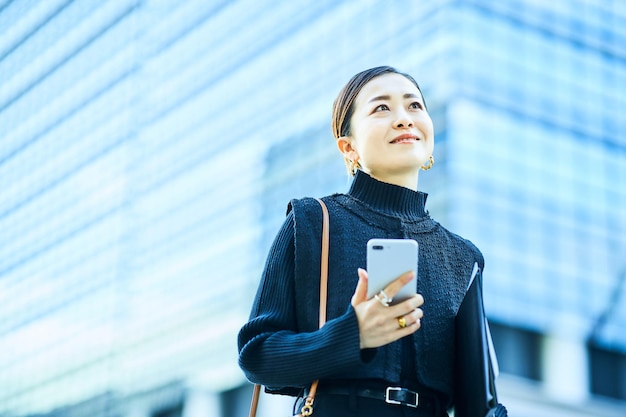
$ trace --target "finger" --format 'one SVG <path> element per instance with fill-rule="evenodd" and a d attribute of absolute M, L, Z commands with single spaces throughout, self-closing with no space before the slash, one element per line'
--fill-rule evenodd
<path fill-rule="evenodd" d="M 416 319 L 418 320 L 408 323 L 406 328 L 400 330 L 406 331 L 404 330 L 410 329 L 410 333 L 413 333 L 421 328 L 421 319 Z"/>
<path fill-rule="evenodd" d="M 385 287 L 384 291 L 388 297 L 393 298 L 399 292 L 401 288 L 409 282 L 415 277 L 415 273 L 412 271 L 408 271 L 402 275 Z"/>
<path fill-rule="evenodd" d="M 424 298 L 421 294 L 417 294 L 412 297 L 406 300 L 402 303 L 398 304 L 400 307 L 400 305 L 404 308 L 406 312 L 409 312 L 419 308 L 419 307 L 423 306 L 424 302 Z"/>
<path fill-rule="evenodd" d="M 421 309 L 417 309 L 412 312 L 406 315 L 406 323 L 411 324 L 415 323 L 420 324 L 420 322 L 423 317 L 423 312 Z"/>
<path fill-rule="evenodd" d="M 352 305 L 355 306 L 362 302 L 367 301 L 368 279 L 367 272 L 359 267 L 358 271 L 359 280 L 351 301 Z"/>
<path fill-rule="evenodd" d="M 421 320 L 424 316 L 423 310 L 420 308 L 416 308 L 410 315 L 415 321 L 419 326 L 421 322 Z"/>
<path fill-rule="evenodd" d="M 424 299 L 422 295 L 418 293 L 413 297 L 413 301 L 416 303 L 416 307 L 419 307 L 423 305 L 424 303 Z"/>
<path fill-rule="evenodd" d="M 396 305 L 390 307 L 389 312 L 397 317 L 408 315 L 413 315 L 417 318 L 423 317 L 423 311 L 419 307 L 423 305 L 424 299 L 419 293 L 414 296 Z"/>

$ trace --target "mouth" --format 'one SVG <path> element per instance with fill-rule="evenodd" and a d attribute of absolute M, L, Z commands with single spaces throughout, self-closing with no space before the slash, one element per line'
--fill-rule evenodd
<path fill-rule="evenodd" d="M 413 143 L 414 143 L 420 140 L 418 136 L 410 134 L 403 134 L 393 139 L 390 143 L 392 144 Z"/>

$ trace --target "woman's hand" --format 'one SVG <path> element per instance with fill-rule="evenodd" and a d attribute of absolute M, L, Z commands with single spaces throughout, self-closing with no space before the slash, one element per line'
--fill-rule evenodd
<path fill-rule="evenodd" d="M 419 308 L 424 302 L 423 297 L 419 294 L 396 305 L 386 306 L 375 297 L 367 300 L 368 279 L 367 272 L 359 268 L 358 272 L 359 280 L 351 302 L 356 314 L 359 326 L 360 344 L 360 349 L 379 347 L 390 343 L 413 333 L 419 329 L 421 325 L 420 320 L 423 316 L 423 311 Z M 410 271 L 402 275 L 386 287 L 384 291 L 388 297 L 393 298 L 403 286 L 414 278 L 414 273 Z M 405 323 L 405 327 L 400 326 Z"/>

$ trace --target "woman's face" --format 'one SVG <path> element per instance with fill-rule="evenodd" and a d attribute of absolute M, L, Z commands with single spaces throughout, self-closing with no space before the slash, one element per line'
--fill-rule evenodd
<path fill-rule="evenodd" d="M 434 150 L 434 133 L 432 121 L 426 110 L 420 91 L 411 81 L 399 74 L 389 73 L 377 77 L 368 82 L 358 94 L 354 103 L 354 112 L 350 122 L 351 132 L 350 136 L 340 138 L 338 145 L 343 154 L 351 160 L 358 160 L 363 170 L 374 177 L 383 181 L 407 186 L 406 182 L 416 181 L 412 188 L 416 186 L 419 167 L 427 162 Z"/>

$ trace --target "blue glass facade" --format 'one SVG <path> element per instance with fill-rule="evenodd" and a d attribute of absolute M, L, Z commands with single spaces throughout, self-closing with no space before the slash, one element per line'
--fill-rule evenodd
<path fill-rule="evenodd" d="M 428 208 L 435 219 L 478 245 L 486 256 L 485 296 L 489 318 L 500 326 L 586 343 L 622 358 L 626 355 L 626 123 L 626 4 L 622 1 L 446 0 L 424 2 L 314 1 L 263 4 L 254 1 L 60 0 L 0 1 L 0 304 L 0 416 L 48 415 L 83 404 L 84 416 L 156 415 L 160 403 L 181 404 L 195 388 L 218 394 L 246 383 L 236 363 L 236 331 L 246 319 L 267 251 L 290 198 L 344 191 L 349 185 L 330 131 L 330 112 L 334 96 L 353 73 L 386 63 L 414 75 L 423 89 L 436 129 L 436 166 L 420 176 L 420 188 L 429 193 Z M 148 402 L 141 413 L 129 409 L 135 398 L 162 391 Z M 195 414 L 188 408 L 184 416 L 241 414 L 223 410 Z M 616 377 L 625 388 L 610 395 L 626 399 L 626 379 Z"/>
<path fill-rule="evenodd" d="M 619 275 L 625 269 L 626 227 L 623 207 L 626 202 L 626 188 L 619 186 L 626 176 L 625 120 L 618 115 L 625 98 L 620 92 L 625 91 L 623 29 L 607 30 L 607 22 L 616 22 L 608 9 L 573 2 L 557 11 L 531 5 L 508 10 L 488 7 L 489 2 L 476 2 L 464 8 L 460 31 L 458 94 L 452 99 L 448 120 L 454 131 L 448 135 L 454 192 L 464 195 L 452 209 L 455 229 L 466 235 L 472 235 L 491 261 L 487 287 L 490 311 L 493 318 L 544 332 L 571 332 L 583 338 L 593 329 L 594 321 L 610 303 Z M 612 321 L 600 332 L 602 343 L 623 350 L 625 332 L 623 311 L 616 310 Z M 581 20 L 580 6 L 589 11 L 589 18 Z"/>

